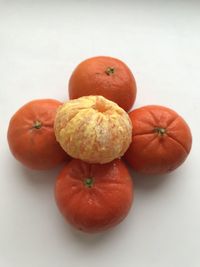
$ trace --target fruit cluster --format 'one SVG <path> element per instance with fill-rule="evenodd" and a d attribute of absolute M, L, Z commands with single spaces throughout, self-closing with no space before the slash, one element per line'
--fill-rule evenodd
<path fill-rule="evenodd" d="M 137 91 L 134 76 L 128 67 L 120 60 L 109 57 L 95 57 L 86 60 L 79 64 L 72 74 L 69 83 L 69 96 L 70 100 L 64 103 L 51 99 L 34 100 L 26 104 L 17 111 L 10 120 L 7 136 L 10 149 L 15 158 L 29 168 L 41 170 L 51 169 L 66 161 L 66 165 L 58 176 L 55 187 L 55 198 L 59 209 L 66 219 L 79 230 L 90 232 L 96 232 L 105 230 L 121 222 L 127 215 L 131 207 L 133 199 L 133 183 L 127 167 L 125 161 L 136 171 L 147 174 L 162 174 L 174 170 L 184 162 L 190 151 L 192 143 L 192 138 L 190 130 L 183 118 L 174 111 L 166 107 L 153 105 L 141 107 L 128 113 L 134 103 Z"/>

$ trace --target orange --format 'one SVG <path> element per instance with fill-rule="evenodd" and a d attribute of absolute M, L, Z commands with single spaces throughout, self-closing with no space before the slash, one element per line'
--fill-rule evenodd
<path fill-rule="evenodd" d="M 72 161 L 67 164 L 61 172 L 57 179 L 55 189 L 55 196 L 58 208 L 69 223 L 78 229 L 87 232 L 97 232 L 105 230 L 114 226 L 121 222 L 127 215 L 132 204 L 133 196 L 133 185 L 131 177 L 125 164 L 122 160 L 115 160 L 109 163 L 101 165 L 102 164 L 89 164 L 82 161 L 73 159 Z"/>
<path fill-rule="evenodd" d="M 118 59 L 106 56 L 100 56 L 96 57 L 90 58 L 80 63 L 76 68 L 72 74 L 69 83 L 69 95 L 70 99 L 78 98 L 82 96 L 93 95 L 101 95 L 110 100 L 115 102 L 126 111 L 130 110 L 135 100 L 136 96 L 136 83 L 133 75 L 131 71 L 126 64 Z"/>
<path fill-rule="evenodd" d="M 23 164 L 30 168 L 40 170 L 50 169 L 55 167 L 62 162 L 69 159 L 69 157 L 61 147 L 56 140 L 53 126 L 56 113 L 56 111 L 62 103 L 56 100 L 52 99 L 41 99 L 37 100 L 34 100 L 26 104 L 19 109 L 13 116 L 10 121 L 7 134 L 8 142 L 11 151 L 15 158 Z"/>
<path fill-rule="evenodd" d="M 152 106 L 146 106 L 133 110 L 129 115 L 133 125 L 132 143 L 124 156 L 130 164 L 136 171 L 148 174 L 162 174 L 174 170 L 184 162 L 190 151 L 192 143 L 192 135 L 189 127 L 183 118 L 173 110 L 162 106 L 150 105 Z"/>

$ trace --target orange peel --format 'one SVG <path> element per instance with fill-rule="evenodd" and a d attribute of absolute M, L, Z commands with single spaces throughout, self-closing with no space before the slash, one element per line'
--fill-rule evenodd
<path fill-rule="evenodd" d="M 122 157 L 128 148 L 132 140 L 132 124 L 127 113 L 115 103 L 101 96 L 84 96 L 77 99 L 71 100 L 67 102 L 58 108 L 55 120 L 54 127 L 56 138 L 62 147 L 71 157 L 79 159 L 89 163 L 107 163 L 117 158 Z"/>

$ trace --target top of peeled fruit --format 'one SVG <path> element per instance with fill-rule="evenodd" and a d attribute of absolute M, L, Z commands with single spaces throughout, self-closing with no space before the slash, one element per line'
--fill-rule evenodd
<path fill-rule="evenodd" d="M 57 140 L 66 152 L 73 157 L 83 160 L 90 163 L 106 163 L 120 157 L 124 154 L 131 142 L 132 136 L 132 125 L 129 117 L 127 113 L 115 103 L 101 96 L 85 96 L 67 102 L 58 108 L 54 127 Z"/>

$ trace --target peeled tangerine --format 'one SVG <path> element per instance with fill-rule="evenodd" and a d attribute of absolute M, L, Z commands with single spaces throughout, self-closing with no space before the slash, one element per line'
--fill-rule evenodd
<path fill-rule="evenodd" d="M 77 99 L 71 100 L 59 107 L 56 115 L 54 127 L 55 133 L 57 140 L 65 151 L 71 156 L 89 163 L 107 163 L 117 158 L 120 158 L 127 151 L 132 139 L 132 124 L 127 113 L 115 103 L 101 96 L 84 96 Z"/>

